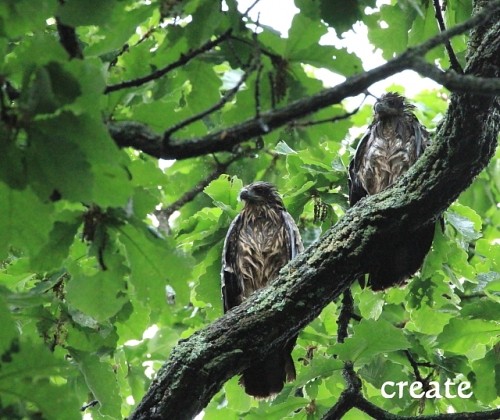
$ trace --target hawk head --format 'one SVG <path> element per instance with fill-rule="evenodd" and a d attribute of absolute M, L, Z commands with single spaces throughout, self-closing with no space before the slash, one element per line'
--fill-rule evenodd
<path fill-rule="evenodd" d="M 403 116 L 405 112 L 410 112 L 415 107 L 408 103 L 405 98 L 397 93 L 393 92 L 389 92 L 389 93 L 382 95 L 377 101 L 374 106 L 374 111 L 376 119 L 381 119 L 389 117 Z"/>
<path fill-rule="evenodd" d="M 248 185 L 241 190 L 240 195 L 240 199 L 246 202 L 246 204 L 257 205 L 269 205 L 283 207 L 283 202 L 276 189 L 274 185 L 270 183 L 261 181 L 258 181 Z"/>

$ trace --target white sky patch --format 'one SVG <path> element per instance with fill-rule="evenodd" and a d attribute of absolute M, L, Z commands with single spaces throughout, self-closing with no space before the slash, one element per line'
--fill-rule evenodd
<path fill-rule="evenodd" d="M 159 159 L 158 162 L 159 167 L 163 170 L 172 166 L 175 162 L 175 160 L 171 160 Z"/>
<path fill-rule="evenodd" d="M 282 0 L 276 1 L 262 0 L 254 6 L 248 15 L 255 21 L 258 20 L 260 24 L 274 28 L 286 37 L 294 15 L 300 11 L 295 5 L 293 0 Z M 255 0 L 238 0 L 238 8 L 241 13 L 244 13 L 253 4 Z"/>
<path fill-rule="evenodd" d="M 156 335 L 159 330 L 159 327 L 155 324 L 154 324 L 148 328 L 143 334 L 143 339 L 152 339 Z"/>

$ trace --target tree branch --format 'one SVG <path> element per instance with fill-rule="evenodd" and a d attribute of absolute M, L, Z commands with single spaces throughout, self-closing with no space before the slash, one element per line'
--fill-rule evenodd
<path fill-rule="evenodd" d="M 463 70 L 457 58 L 449 40 L 447 40 L 444 44 L 448 54 L 450 61 L 451 68 L 456 72 L 463 75 Z M 439 0 L 433 0 L 434 9 L 435 11 L 435 15 L 440 31 L 442 32 L 446 30 L 446 28 L 441 11 L 441 6 Z"/>
<path fill-rule="evenodd" d="M 376 405 L 370 402 L 363 397 L 358 397 L 354 402 L 353 406 L 366 413 L 376 419 L 395 420 L 472 420 L 494 420 L 499 418 L 500 413 L 500 409 L 490 410 L 492 411 L 476 412 L 454 413 L 431 415 L 425 415 L 416 417 L 414 416 L 402 416 L 393 414 L 376 406 Z"/>
<path fill-rule="evenodd" d="M 174 133 L 187 126 L 193 123 L 202 119 L 206 116 L 222 108 L 239 90 L 251 74 L 255 69 L 255 64 L 251 64 L 246 70 L 236 85 L 232 88 L 225 92 L 221 99 L 217 103 L 210 107 L 206 110 L 194 115 L 166 130 L 163 136 L 163 142 L 166 143 L 165 148 L 168 148 L 168 144 L 170 141 L 170 136 Z"/>
<path fill-rule="evenodd" d="M 301 122 L 293 121 L 290 125 L 293 127 L 305 127 L 323 124 L 326 123 L 331 123 L 342 120 L 347 119 L 356 114 L 360 109 L 362 104 L 361 104 L 353 110 L 340 115 L 329 118 L 320 119 L 320 120 L 305 121 Z"/>
<path fill-rule="evenodd" d="M 154 214 L 158 219 L 160 223 L 160 229 L 168 232 L 168 219 L 173 213 L 192 200 L 209 185 L 212 181 L 216 179 L 227 170 L 228 167 L 237 160 L 241 158 L 241 155 L 236 155 L 222 163 L 218 163 L 216 169 L 212 172 L 204 179 L 197 184 L 190 190 L 188 191 L 177 200 L 165 208 L 154 212 Z"/>
<path fill-rule="evenodd" d="M 322 420 L 339 420 L 349 411 L 353 408 L 357 408 L 376 419 L 395 420 L 491 420 L 498 419 L 500 414 L 500 409 L 481 412 L 449 413 L 444 414 L 417 416 L 419 417 L 396 415 L 375 405 L 366 399 L 361 393 L 361 382 L 358 376 L 354 371 L 352 364 L 346 364 L 343 374 L 346 381 L 347 387 L 341 394 L 337 403 L 323 416 Z"/>
<path fill-rule="evenodd" d="M 451 91 L 456 91 L 467 92 L 486 95 L 497 95 L 499 93 L 499 81 L 492 78 L 483 78 L 470 75 L 460 75 L 452 71 L 443 71 L 433 65 L 426 62 L 422 59 L 417 59 L 411 62 L 411 68 L 421 75 L 432 79 L 445 87 Z"/>
<path fill-rule="evenodd" d="M 348 329 L 349 321 L 353 318 L 354 308 L 354 303 L 351 291 L 348 288 L 343 295 L 341 311 L 339 317 L 337 321 L 338 326 L 337 333 L 337 343 L 343 343 L 348 336 Z"/>
<path fill-rule="evenodd" d="M 230 151 L 237 145 L 254 137 L 263 135 L 294 120 L 305 116 L 331 105 L 339 103 L 347 97 L 354 96 L 363 92 L 374 83 L 413 66 L 422 69 L 431 77 L 437 77 L 441 80 L 445 80 L 452 90 L 458 92 L 471 92 L 472 83 L 482 94 L 495 95 L 500 93 L 500 80 L 484 77 L 474 82 L 470 81 L 472 76 L 463 76 L 447 74 L 444 76 L 437 70 L 431 74 L 427 66 L 422 66 L 420 57 L 433 48 L 451 37 L 464 32 L 491 19 L 495 12 L 500 9 L 500 0 L 496 0 L 472 18 L 439 34 L 427 41 L 405 52 L 396 58 L 374 69 L 349 78 L 345 82 L 307 98 L 296 101 L 283 108 L 261 113 L 259 118 L 253 118 L 235 126 L 212 133 L 200 138 L 185 140 L 171 140 L 165 146 L 161 136 L 152 132 L 146 125 L 135 122 L 112 122 L 108 124 L 109 133 L 120 147 L 133 147 L 157 158 L 172 159 L 184 159 L 222 151 Z M 464 81 L 465 87 L 458 83 L 459 78 Z"/>
<path fill-rule="evenodd" d="M 149 82 L 157 79 L 163 76 L 169 72 L 187 63 L 192 59 L 213 48 L 227 39 L 231 33 L 231 28 L 217 38 L 202 45 L 202 46 L 183 55 L 175 62 L 146 76 L 112 85 L 107 86 L 103 92 L 106 94 L 119 90 L 131 87 L 137 87 Z"/>

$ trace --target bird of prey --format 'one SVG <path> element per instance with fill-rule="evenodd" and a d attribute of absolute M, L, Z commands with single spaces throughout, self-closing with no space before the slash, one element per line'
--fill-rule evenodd
<path fill-rule="evenodd" d="M 223 249 L 221 277 L 223 302 L 225 312 L 241 303 L 255 291 L 265 286 L 277 276 L 281 268 L 304 249 L 297 226 L 285 208 L 283 202 L 276 189 L 271 183 L 257 181 L 240 190 L 240 197 L 245 203 L 243 210 L 232 222 L 226 236 Z M 257 398 L 266 398 L 281 392 L 285 382 L 294 380 L 296 375 L 294 364 L 291 355 L 297 336 L 291 338 L 281 347 L 261 361 L 257 361 L 243 372 L 240 382 L 244 387 L 246 393 Z"/>
<path fill-rule="evenodd" d="M 382 96 L 374 105 L 374 118 L 358 145 L 355 155 L 349 166 L 349 199 L 351 207 L 365 196 L 375 194 L 389 187 L 410 168 L 422 154 L 427 145 L 429 134 L 413 113 L 414 106 L 408 103 L 403 96 L 391 92 Z M 375 290 L 380 290 L 403 283 L 420 268 L 427 253 L 431 246 L 434 233 L 434 223 L 432 222 L 411 232 L 411 237 L 387 238 L 381 250 L 374 250 L 374 264 L 369 273 L 368 283 Z"/>

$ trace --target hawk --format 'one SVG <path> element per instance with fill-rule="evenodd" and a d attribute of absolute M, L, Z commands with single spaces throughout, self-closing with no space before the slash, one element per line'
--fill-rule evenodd
<path fill-rule="evenodd" d="M 250 184 L 241 190 L 239 198 L 245 202 L 244 210 L 232 221 L 226 236 L 223 249 L 221 277 L 224 312 L 240 304 L 255 291 L 264 287 L 277 276 L 281 268 L 304 249 L 297 226 L 285 208 L 283 202 L 276 189 L 272 184 L 260 181 Z M 294 364 L 291 355 L 297 336 L 290 339 L 280 348 L 261 361 L 256 362 L 243 372 L 240 382 L 244 387 L 246 393 L 257 398 L 266 398 L 281 392 L 285 382 L 294 380 L 296 375 Z"/>
<path fill-rule="evenodd" d="M 367 131 L 360 141 L 354 156 L 349 166 L 349 199 L 351 207 L 365 196 L 375 194 L 389 187 L 410 168 L 422 154 L 427 145 L 429 134 L 413 113 L 414 106 L 408 103 L 404 96 L 391 92 L 382 96 L 374 105 L 374 118 Z M 374 252 L 376 264 L 370 269 L 368 282 L 374 290 L 380 290 L 403 283 L 420 268 L 427 253 L 431 246 L 434 234 L 434 223 L 429 223 L 411 232 L 412 237 L 389 238 L 385 241 L 383 250 Z"/>

